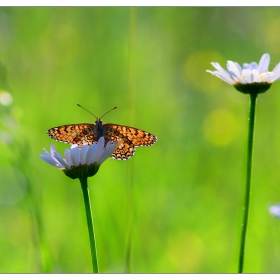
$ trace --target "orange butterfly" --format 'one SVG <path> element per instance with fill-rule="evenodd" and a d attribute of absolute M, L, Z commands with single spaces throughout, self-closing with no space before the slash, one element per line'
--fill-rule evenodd
<path fill-rule="evenodd" d="M 97 143 L 100 137 L 105 137 L 105 145 L 110 141 L 114 142 L 121 140 L 121 142 L 117 148 L 112 154 L 111 157 L 118 160 L 127 160 L 135 154 L 136 147 L 141 146 L 150 146 L 154 144 L 157 140 L 156 136 L 148 132 L 135 128 L 127 126 L 115 124 L 107 123 L 109 124 L 103 124 L 102 120 L 94 115 L 90 112 L 81 106 L 82 105 L 77 104 L 78 106 L 83 108 L 95 117 L 97 118 L 95 124 L 88 123 L 64 125 L 52 128 L 51 128 L 46 132 L 49 136 L 57 141 L 66 143 L 71 144 L 76 144 L 80 147 L 86 142 L 89 146 L 93 144 Z M 102 116 L 102 117 L 112 110 L 118 108 L 116 107 L 113 108 Z"/>

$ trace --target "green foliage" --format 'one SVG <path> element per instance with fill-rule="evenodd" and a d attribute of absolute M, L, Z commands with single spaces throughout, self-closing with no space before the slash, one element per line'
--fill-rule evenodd
<path fill-rule="evenodd" d="M 0 9 L 0 83 L 2 91 L 7 91 L 14 97 L 11 107 L 0 105 L 1 132 L 13 132 L 22 154 L 18 153 L 16 148 L 1 142 L 0 169 L 0 250 L 2 254 L 0 272 L 32 273 L 43 271 L 39 254 L 42 246 L 44 256 L 53 263 L 47 268 L 53 272 L 82 273 L 91 271 L 90 250 L 82 194 L 79 182 L 68 178 L 61 172 L 42 161 L 38 155 L 54 141 L 46 135 L 46 130 L 58 125 L 96 121 L 93 117 L 76 106 L 78 102 L 99 117 L 114 106 L 120 107 L 104 117 L 104 122 L 128 125 L 149 131 L 158 137 L 158 141 L 153 147 L 138 147 L 135 156 L 127 161 L 108 160 L 103 163 L 97 175 L 88 179 L 95 230 L 100 273 L 125 272 L 126 253 L 130 224 L 132 229 L 130 265 L 130 272 L 167 273 L 236 273 L 237 269 L 245 184 L 248 96 L 240 93 L 232 87 L 207 73 L 206 69 L 213 69 L 209 62 L 216 61 L 224 67 L 227 60 L 242 62 L 258 61 L 263 53 L 270 53 L 272 69 L 280 61 L 279 36 L 276 31 L 280 20 L 280 8 L 228 7 L 145 8 L 107 7 L 13 7 Z M 254 148 L 251 207 L 244 270 L 248 272 L 279 272 L 280 244 L 280 222 L 268 213 L 268 206 L 280 200 L 279 174 L 280 160 L 279 99 L 280 83 L 276 82 L 266 93 L 259 96 Z M 37 200 L 45 243 L 40 247 L 32 230 L 33 224 L 29 212 L 28 181 Z M 62 143 L 54 143 L 60 154 L 69 146 Z M 17 126 L 10 124 L 7 119 L 16 120 Z M 24 161 L 23 166 L 15 161 Z"/>

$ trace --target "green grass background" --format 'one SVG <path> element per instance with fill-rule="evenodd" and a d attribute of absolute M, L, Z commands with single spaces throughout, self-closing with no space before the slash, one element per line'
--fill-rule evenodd
<path fill-rule="evenodd" d="M 249 96 L 239 93 L 232 87 L 206 72 L 213 69 L 209 62 L 219 62 L 224 68 L 227 60 L 246 62 L 259 61 L 262 54 L 269 53 L 271 57 L 270 71 L 280 60 L 280 7 L 274 7 L 167 7 L 12 7 L 0 9 L 0 62 L 1 90 L 12 94 L 14 102 L 10 107 L 1 106 L 1 132 L 12 132 L 16 140 L 15 145 L 0 144 L 0 273 L 39 273 L 45 271 L 57 273 L 85 273 L 91 271 L 90 252 L 82 194 L 78 180 L 73 180 L 40 159 L 38 155 L 53 142 L 60 153 L 70 146 L 63 143 L 57 143 L 46 135 L 46 130 L 57 125 L 95 121 L 94 117 L 75 105 L 79 103 L 99 117 L 117 104 L 118 109 L 105 116 L 102 121 L 137 127 L 158 135 L 158 142 L 152 147 L 138 147 L 134 157 L 126 161 L 106 160 L 95 177 L 89 179 L 90 192 L 96 236 L 100 273 L 122 273 L 127 271 L 138 273 L 237 273 L 245 179 L 247 128 Z M 280 272 L 280 221 L 268 214 L 268 206 L 280 201 L 280 82 L 275 82 L 269 91 L 259 96 L 257 107 L 251 202 L 244 272 Z M 47 270 L 41 267 L 40 247 L 33 229 L 30 187 L 35 195 L 42 221 L 43 234 L 46 240 L 43 250 L 43 263 Z M 127 248 L 130 232 L 131 242 L 129 267 L 127 263 Z M 22 146 L 22 157 L 18 152 L 18 145 Z"/>

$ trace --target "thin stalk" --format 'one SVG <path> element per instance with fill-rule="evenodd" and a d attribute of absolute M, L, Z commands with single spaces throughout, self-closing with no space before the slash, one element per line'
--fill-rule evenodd
<path fill-rule="evenodd" d="M 41 214 L 37 200 L 32 186 L 30 182 L 29 178 L 26 178 L 27 184 L 27 191 L 29 196 L 30 202 L 30 211 L 33 229 L 35 236 L 34 241 L 35 239 L 38 244 L 35 245 L 39 246 L 40 250 L 40 257 L 41 259 L 40 268 L 43 273 L 51 273 L 53 269 L 52 264 L 52 260 L 49 246 L 44 233 L 44 229 Z"/>
<path fill-rule="evenodd" d="M 254 132 L 255 116 L 256 102 L 257 98 L 257 94 L 250 94 L 250 98 L 249 121 L 248 133 L 247 156 L 246 181 L 245 198 L 243 212 L 244 213 L 242 227 L 240 248 L 239 263 L 238 273 L 243 273 L 244 260 L 245 250 L 246 237 L 248 222 L 249 213 L 249 209 L 251 190 L 251 182 L 252 164 L 253 148 Z"/>
<path fill-rule="evenodd" d="M 129 37 L 129 62 L 128 85 L 128 103 L 130 108 L 128 117 L 131 123 L 133 123 L 135 114 L 135 76 L 136 78 L 135 69 L 135 62 L 136 40 L 136 35 L 137 13 L 137 7 L 130 7 L 130 21 L 129 26 L 130 24 Z M 130 274 L 131 270 L 131 256 L 132 242 L 133 222 L 133 218 L 134 214 L 133 209 L 133 182 L 134 184 L 133 177 L 134 179 L 133 173 L 134 167 L 133 162 L 129 162 L 127 166 L 128 181 L 128 185 L 127 200 L 128 201 L 127 208 L 127 242 L 125 256 L 125 272 Z"/>
<path fill-rule="evenodd" d="M 90 243 L 91 253 L 92 263 L 93 273 L 97 273 L 99 272 L 98 267 L 97 254 L 95 241 L 94 228 L 93 224 L 91 208 L 89 194 L 87 181 L 87 177 L 83 177 L 85 178 L 79 178 L 80 180 L 81 185 L 83 194 L 84 201 L 86 213 L 87 223 L 88 227 L 88 231 Z"/>
<path fill-rule="evenodd" d="M 33 239 L 34 243 L 38 256 L 36 259 L 40 266 L 40 271 L 44 273 L 51 273 L 53 270 L 53 260 L 51 255 L 51 251 L 45 233 L 41 210 L 39 201 L 36 194 L 35 189 L 30 178 L 29 167 L 29 159 L 26 153 L 26 146 L 30 148 L 25 138 L 23 143 L 16 140 L 13 144 L 9 146 L 12 152 L 17 151 L 15 158 L 14 157 L 11 164 L 21 171 L 25 174 L 26 189 L 28 200 L 28 204 L 31 222 L 33 233 Z"/>

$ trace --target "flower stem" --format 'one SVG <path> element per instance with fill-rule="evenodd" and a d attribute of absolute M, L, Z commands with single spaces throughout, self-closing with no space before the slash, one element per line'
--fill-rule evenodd
<path fill-rule="evenodd" d="M 254 130 L 255 118 L 255 114 L 257 95 L 256 93 L 251 93 L 250 96 L 249 122 L 248 134 L 247 155 L 246 185 L 245 194 L 244 209 L 243 207 L 244 214 L 242 226 L 241 239 L 240 249 L 238 273 L 243 273 L 244 258 L 245 252 L 245 246 L 247 229 L 249 212 L 249 207 L 251 191 L 250 192 L 251 184 L 252 159 L 253 151 Z"/>
<path fill-rule="evenodd" d="M 89 194 L 87 181 L 87 177 L 82 177 L 84 178 L 79 178 L 80 180 L 81 185 L 83 194 L 84 202 L 85 206 L 86 214 L 88 229 L 90 244 L 92 261 L 93 273 L 98 273 L 98 267 L 97 254 L 95 242 L 94 228 L 93 224 L 91 208 Z"/>

